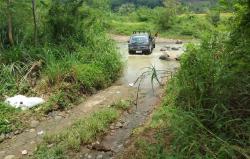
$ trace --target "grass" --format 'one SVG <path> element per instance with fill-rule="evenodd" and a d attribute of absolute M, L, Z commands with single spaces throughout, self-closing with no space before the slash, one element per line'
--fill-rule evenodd
<path fill-rule="evenodd" d="M 111 29 L 110 29 L 112 34 L 130 35 L 132 35 L 130 34 L 134 31 L 140 30 L 144 31 L 144 30 L 148 31 L 152 31 L 152 32 L 156 30 L 154 25 L 152 23 L 144 22 L 128 22 L 112 20 L 110 24 Z"/>
<path fill-rule="evenodd" d="M 3 103 L 0 103 L 0 134 L 6 134 L 12 132 L 14 130 L 21 129 L 23 124 L 19 117 L 20 117 L 19 114 L 21 110 L 17 110 L 14 108 L 12 108 Z"/>
<path fill-rule="evenodd" d="M 121 158 L 172 158 L 177 159 L 202 158 L 206 159 L 217 158 L 249 158 L 250 154 L 249 148 L 250 138 L 249 123 L 250 125 L 249 112 L 249 85 L 247 81 L 249 81 L 249 73 L 246 69 L 249 65 L 249 52 L 250 48 L 249 29 L 249 10 L 239 16 L 235 21 L 237 26 L 231 32 L 230 36 L 218 33 L 204 38 L 199 46 L 189 45 L 181 60 L 181 67 L 179 71 L 175 76 L 168 84 L 165 97 L 161 108 L 155 112 L 150 125 L 146 127 L 143 131 L 135 136 L 135 141 Z M 151 135 L 147 135 L 147 130 L 151 131 Z M 243 19 L 239 23 L 237 19 Z"/>
<path fill-rule="evenodd" d="M 45 104 L 27 111 L 25 111 L 27 122 L 31 116 L 32 117 L 40 116 L 48 113 L 52 111 L 69 109 L 87 95 L 93 94 L 98 90 L 108 87 L 119 77 L 122 66 L 122 62 L 113 42 L 109 39 L 107 37 L 104 30 L 93 26 L 85 30 L 86 34 L 85 39 L 80 39 L 87 42 L 82 44 L 70 39 L 70 47 L 67 41 L 60 44 L 47 44 L 43 46 L 39 46 L 35 47 L 31 46 L 27 47 L 19 46 L 7 49 L 1 51 L 0 56 L 0 82 L 2 83 L 0 87 L 0 100 L 4 101 L 6 96 L 13 96 L 19 94 L 30 96 L 46 96 L 47 100 Z M 3 127 L 0 134 L 4 134 L 11 131 L 15 131 L 16 127 L 13 121 L 11 122 L 6 130 L 3 130 L 7 122 L 1 121 L 0 127 Z M 15 111 L 10 108 L 2 112 L 3 115 L 9 119 L 17 115 L 22 115 L 20 111 Z M 32 73 L 32 78 L 26 80 L 25 76 L 35 62 L 42 60 L 42 65 L 35 69 Z M 33 86 L 32 81 L 36 81 Z"/>
<path fill-rule="evenodd" d="M 228 19 L 233 16 L 232 15 L 231 13 L 221 13 L 221 16 L 220 21 L 218 26 L 216 27 L 209 22 L 207 14 L 185 14 L 179 15 L 173 19 L 172 24 L 171 22 L 171 27 L 167 29 L 161 28 L 158 24 L 157 18 L 156 17 L 160 15 L 151 16 L 150 14 L 146 16 L 149 16 L 146 21 L 142 21 L 137 17 L 138 15 L 134 13 L 131 13 L 131 15 L 125 16 L 117 16 L 121 18 L 116 17 L 112 19 L 109 27 L 111 28 L 109 29 L 112 34 L 131 35 L 132 32 L 136 30 L 142 30 L 151 31 L 152 33 L 159 32 L 161 36 L 162 37 L 178 39 L 178 38 L 183 39 L 202 38 L 203 35 L 207 35 L 215 30 L 227 31 L 229 30 L 228 25 Z M 161 11 L 160 9 L 159 12 Z"/>
<path fill-rule="evenodd" d="M 99 137 L 105 134 L 105 132 L 109 129 L 109 125 L 118 119 L 121 111 L 128 109 L 132 105 L 126 101 L 121 101 L 114 104 L 107 108 L 104 108 L 92 114 L 85 118 L 79 120 L 67 129 L 62 131 L 62 132 L 51 135 L 46 135 L 42 144 L 38 146 L 38 148 L 33 157 L 38 159 L 55 158 L 68 158 L 71 151 L 72 152 L 76 152 L 80 151 L 81 146 L 88 144 L 94 141 Z"/>
<path fill-rule="evenodd" d="M 249 101 L 244 97 L 249 96 L 249 85 L 245 82 L 249 80 L 249 76 L 246 72 L 245 68 L 249 65 L 249 56 L 245 56 L 249 51 L 249 35 L 248 37 L 249 29 L 246 25 L 249 21 L 249 13 L 244 16 L 248 17 L 248 21 L 244 21 L 243 25 L 238 26 L 239 28 L 234 31 L 230 37 L 224 36 L 219 34 L 203 39 L 200 46 L 189 45 L 186 52 L 182 57 L 181 62 L 181 68 L 174 78 L 168 84 L 164 101 L 161 108 L 155 112 L 149 129 L 153 130 L 153 136 L 145 136 L 146 130 L 139 134 L 136 141 L 131 146 L 122 158 L 173 158 L 177 159 L 200 158 L 208 159 L 213 158 L 249 158 L 249 142 L 250 144 L 249 127 L 250 122 L 249 115 Z M 168 136 L 172 136 L 169 143 L 166 139 Z M 245 75 L 239 78 L 240 73 Z M 235 53 L 228 54 L 231 50 Z M 227 70 L 229 64 L 231 68 Z M 164 136 L 160 136 L 163 132 Z"/>

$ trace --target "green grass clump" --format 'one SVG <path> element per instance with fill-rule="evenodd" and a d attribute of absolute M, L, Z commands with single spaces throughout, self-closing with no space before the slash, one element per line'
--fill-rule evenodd
<path fill-rule="evenodd" d="M 5 104 L 0 102 L 0 130 L 0 134 L 5 134 L 22 127 L 22 122 L 18 117 L 18 113 L 21 111 L 14 108 L 10 107 Z"/>
<path fill-rule="evenodd" d="M 111 106 L 115 108 L 117 108 L 123 110 L 127 110 L 131 108 L 131 102 L 126 100 L 120 100 L 119 102 L 115 103 L 112 105 Z"/>
<path fill-rule="evenodd" d="M 66 157 L 69 151 L 78 151 L 80 150 L 80 146 L 89 143 L 93 142 L 96 138 L 97 136 L 101 136 L 108 128 L 109 124 L 113 122 L 117 119 L 119 115 L 119 111 L 118 109 L 110 108 L 106 108 L 92 114 L 88 117 L 86 119 L 82 119 L 73 124 L 71 127 L 66 130 L 65 130 L 58 134 L 45 136 L 44 141 L 44 143 L 39 146 L 37 151 L 35 153 L 34 158 L 40 158 L 38 159 L 46 158 L 51 155 L 53 159 L 54 158 L 59 158 L 61 157 L 68 158 Z M 51 147 L 47 147 L 52 144 L 53 146 Z"/>
<path fill-rule="evenodd" d="M 84 88 L 87 91 L 91 91 L 92 88 L 99 90 L 105 87 L 107 84 L 108 83 L 107 80 L 108 77 L 103 73 L 102 68 L 97 66 L 98 65 L 90 64 L 78 64 L 80 65 L 73 66 L 73 69 L 76 77 L 80 83 Z"/>
<path fill-rule="evenodd" d="M 111 107 L 103 108 L 96 112 L 91 114 L 85 118 L 81 119 L 77 121 L 71 126 L 65 130 L 55 134 L 50 135 L 46 135 L 42 144 L 40 144 L 34 154 L 33 158 L 41 159 L 52 158 L 68 158 L 71 151 L 72 152 L 78 152 L 81 146 L 95 141 L 97 137 L 101 137 L 109 129 L 109 125 L 117 120 L 122 111 L 129 109 L 131 105 L 131 103 L 127 101 L 122 100 L 110 106 Z"/>

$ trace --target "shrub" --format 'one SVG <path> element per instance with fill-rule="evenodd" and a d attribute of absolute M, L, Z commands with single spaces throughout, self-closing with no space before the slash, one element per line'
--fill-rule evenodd
<path fill-rule="evenodd" d="M 210 12 L 208 12 L 207 17 L 210 22 L 215 26 L 217 26 L 220 21 L 220 12 L 216 10 L 210 10 Z"/>
<path fill-rule="evenodd" d="M 77 79 L 78 79 L 80 83 L 84 88 L 85 90 L 89 91 L 94 88 L 98 90 L 105 87 L 105 86 L 108 82 L 107 81 L 107 76 L 103 73 L 102 68 L 99 67 L 93 64 L 81 64 L 73 66 L 73 69 Z"/>

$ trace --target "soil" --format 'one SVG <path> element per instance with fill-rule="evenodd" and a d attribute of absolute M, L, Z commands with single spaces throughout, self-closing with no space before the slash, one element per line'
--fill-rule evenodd
<path fill-rule="evenodd" d="M 51 134 L 59 132 L 68 127 L 78 119 L 83 118 L 91 112 L 97 111 L 101 108 L 109 105 L 122 99 L 125 100 L 136 100 L 137 86 L 138 85 L 130 86 L 144 71 L 147 71 L 146 67 L 154 66 L 158 70 L 162 70 L 175 71 L 179 66 L 179 62 L 173 59 L 182 54 L 184 49 L 183 44 L 177 45 L 174 40 L 163 39 L 157 40 L 156 47 L 151 55 L 128 55 L 128 50 L 126 41 L 129 37 L 121 36 L 116 36 L 112 35 L 112 38 L 117 41 L 117 48 L 119 49 L 125 64 L 124 71 L 120 79 L 114 85 L 87 98 L 86 101 L 77 106 L 74 107 L 70 110 L 63 112 L 54 112 L 49 119 L 40 122 L 33 128 L 28 129 L 22 133 L 14 136 L 13 138 L 6 140 L 0 144 L 0 158 L 4 158 L 9 155 L 14 155 L 14 158 L 25 158 L 30 155 L 35 151 L 36 147 L 42 140 L 43 134 Z M 155 84 L 154 91 L 152 89 L 150 77 L 146 77 L 142 83 L 139 95 L 138 105 L 133 107 L 130 111 L 124 113 L 121 117 L 118 122 L 114 123 L 110 126 L 110 132 L 99 141 L 97 141 L 97 145 L 93 147 L 94 143 L 90 146 L 84 146 L 79 154 L 76 154 L 76 158 L 113 158 L 124 150 L 124 145 L 130 140 L 128 140 L 134 129 L 144 124 L 149 119 L 150 115 L 155 108 L 161 101 L 161 97 L 163 90 L 159 85 Z M 160 49 L 167 46 L 174 47 L 179 46 L 181 48 L 176 51 L 168 51 L 162 52 Z M 167 53 L 170 57 L 171 61 L 163 61 L 159 60 L 159 56 Z M 27 150 L 27 155 L 22 154 L 22 150 Z M 163 81 L 167 79 L 164 78 Z"/>

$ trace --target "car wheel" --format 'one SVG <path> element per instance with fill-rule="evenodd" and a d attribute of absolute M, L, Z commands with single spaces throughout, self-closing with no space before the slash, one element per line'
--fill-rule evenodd
<path fill-rule="evenodd" d="M 145 51 L 146 56 L 147 55 L 151 54 L 151 49 L 149 49 Z"/>
<path fill-rule="evenodd" d="M 134 51 L 130 50 L 129 49 L 129 54 L 134 54 Z"/>

